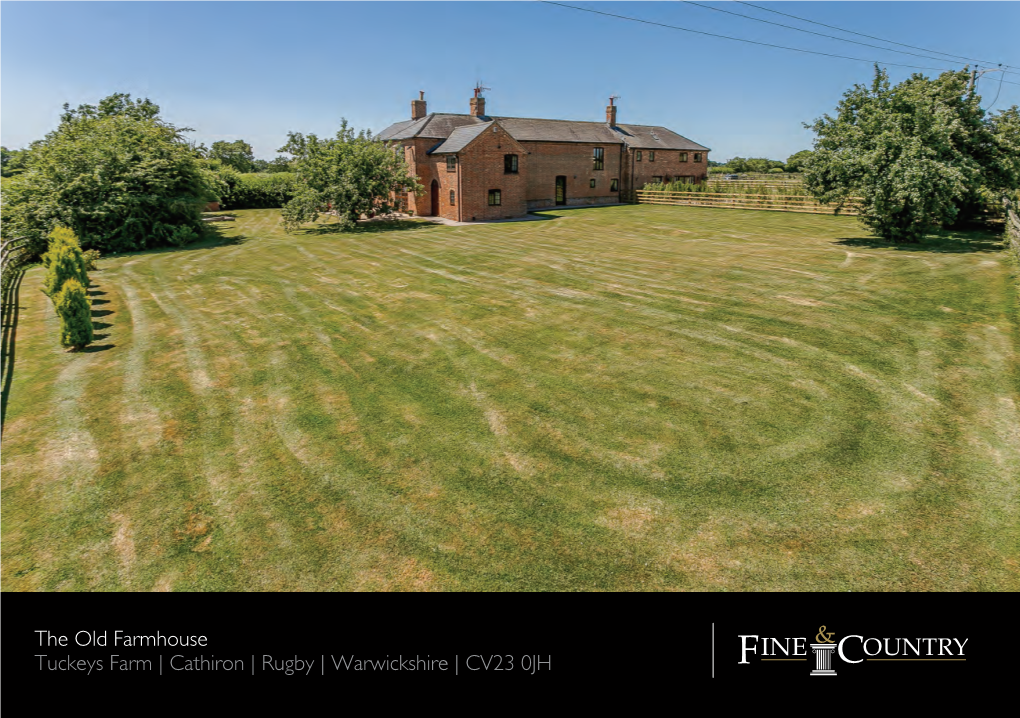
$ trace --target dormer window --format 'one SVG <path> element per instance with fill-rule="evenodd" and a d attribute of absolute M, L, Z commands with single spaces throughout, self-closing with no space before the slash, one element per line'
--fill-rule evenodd
<path fill-rule="evenodd" d="M 447 169 L 448 172 L 455 172 L 457 165 L 457 157 L 454 155 L 448 155 L 446 159 Z"/>

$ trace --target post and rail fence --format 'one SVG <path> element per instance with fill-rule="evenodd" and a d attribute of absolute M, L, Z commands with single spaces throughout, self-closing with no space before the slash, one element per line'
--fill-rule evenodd
<path fill-rule="evenodd" d="M 0 241 L 0 286 L 0 294 L 6 298 L 6 290 L 17 270 L 24 263 L 28 256 L 24 251 L 29 240 L 22 238 L 12 238 Z"/>
<path fill-rule="evenodd" d="M 811 197 L 802 195 L 728 193 L 720 192 L 683 192 L 664 190 L 637 190 L 633 192 L 634 201 L 639 204 L 710 207 L 823 214 L 836 214 L 833 206 L 821 204 Z M 855 204 L 847 204 L 839 213 L 843 215 L 857 216 Z"/>

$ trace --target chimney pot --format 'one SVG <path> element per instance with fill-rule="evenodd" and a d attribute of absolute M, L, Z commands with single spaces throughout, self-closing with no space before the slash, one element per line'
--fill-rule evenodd
<path fill-rule="evenodd" d="M 419 99 L 411 101 L 411 116 L 412 120 L 417 120 L 427 116 L 427 104 L 424 98 L 424 91 L 419 91 Z"/>

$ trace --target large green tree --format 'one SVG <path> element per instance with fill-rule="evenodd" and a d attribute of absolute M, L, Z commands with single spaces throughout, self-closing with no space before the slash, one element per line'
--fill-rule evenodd
<path fill-rule="evenodd" d="M 802 172 L 813 154 L 812 150 L 802 150 L 790 156 L 787 160 L 785 170 L 788 172 Z"/>
<path fill-rule="evenodd" d="M 858 197 L 860 220 L 887 241 L 917 243 L 924 235 L 956 221 L 967 206 L 973 206 L 982 193 L 1016 187 L 1020 178 L 1020 124 L 1015 107 L 988 118 L 980 106 L 980 97 L 969 89 L 967 71 L 946 72 L 933 80 L 916 73 L 893 88 L 885 71 L 876 66 L 872 85 L 856 85 L 844 94 L 834 116 L 826 115 L 807 126 L 816 133 L 815 150 L 805 174 L 805 186 L 818 200 L 843 208 L 853 197 Z"/>
<path fill-rule="evenodd" d="M 99 101 L 98 105 L 83 104 L 72 110 L 69 104 L 65 103 L 61 117 L 62 124 L 81 119 L 90 119 L 119 116 L 128 117 L 138 120 L 151 120 L 166 126 L 170 126 L 159 118 L 160 107 L 147 98 L 132 100 L 130 94 L 122 93 L 115 93 Z M 181 128 L 180 132 L 188 132 L 191 128 Z"/>
<path fill-rule="evenodd" d="M 769 158 L 745 158 L 737 156 L 729 160 L 726 164 L 733 172 L 742 173 L 767 173 L 774 168 L 783 169 L 785 165 L 782 161 L 767 159 Z"/>
<path fill-rule="evenodd" d="M 24 170 L 24 165 L 27 158 L 27 150 L 10 150 L 5 147 L 0 147 L 0 176 L 5 177 L 10 177 L 20 173 Z"/>
<path fill-rule="evenodd" d="M 100 102 L 98 106 L 83 105 L 73 111 L 66 106 L 59 127 L 30 148 L 23 172 L 4 181 L 3 235 L 28 237 L 40 251 L 45 251 L 45 237 L 58 224 L 69 228 L 77 235 L 83 248 L 114 252 L 186 243 L 196 238 L 202 230 L 201 211 L 213 194 L 209 174 L 200 167 L 194 152 L 182 135 L 187 129 L 178 128 L 158 118 L 159 107 L 147 100 L 132 101 L 128 95 L 116 94 Z"/>
<path fill-rule="evenodd" d="M 317 221 L 319 215 L 328 211 L 336 213 L 342 230 L 352 229 L 361 214 L 384 213 L 394 210 L 393 196 L 403 191 L 421 191 L 421 186 L 416 177 L 411 174 L 402 153 L 364 131 L 356 133 L 344 119 L 334 138 L 319 139 L 315 134 L 288 133 L 288 143 L 278 151 L 292 154 L 296 177 L 295 195 L 284 207 L 282 213 L 286 227 L 294 228 L 301 223 Z"/>
<path fill-rule="evenodd" d="M 276 173 L 291 172 L 290 160 L 280 155 L 270 161 L 259 159 L 254 160 L 254 168 L 252 171 L 260 173 Z"/>
<path fill-rule="evenodd" d="M 257 171 L 252 145 L 240 139 L 233 142 L 219 141 L 213 142 L 208 153 L 208 158 L 217 160 L 241 173 L 248 173 Z"/>

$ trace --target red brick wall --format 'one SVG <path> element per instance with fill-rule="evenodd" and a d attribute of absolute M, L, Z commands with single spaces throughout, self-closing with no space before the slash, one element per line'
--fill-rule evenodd
<path fill-rule="evenodd" d="M 438 181 L 439 203 L 439 216 L 452 220 L 458 220 L 457 206 L 459 205 L 459 177 L 462 170 L 459 157 L 455 171 L 451 172 L 447 170 L 446 155 L 433 155 L 427 157 L 428 176 Z M 424 183 L 426 193 L 419 199 L 422 205 L 421 215 L 431 215 L 431 178 L 428 183 Z M 455 201 L 453 205 L 450 204 L 450 190 L 455 190 Z"/>
<path fill-rule="evenodd" d="M 526 179 L 532 171 L 527 151 L 500 126 L 490 127 L 458 154 L 459 171 L 461 175 L 458 196 L 461 217 L 464 221 L 501 219 L 509 217 L 521 217 L 527 214 L 526 189 Z M 518 173 L 506 174 L 504 168 L 504 158 L 506 154 L 518 154 Z M 489 207 L 488 202 L 488 191 L 498 189 L 501 193 L 501 205 Z"/>
<path fill-rule="evenodd" d="M 687 162 L 680 162 L 680 152 L 676 150 L 655 150 L 655 162 L 649 161 L 649 150 L 642 149 L 642 162 L 636 162 L 634 150 L 626 150 L 621 154 L 620 145 L 540 142 L 516 142 L 501 127 L 498 133 L 487 132 L 459 154 L 456 173 L 446 171 L 446 155 L 426 155 L 441 140 L 421 138 L 405 141 L 405 157 L 412 172 L 416 174 L 425 190 L 421 196 L 408 195 L 408 208 L 421 216 L 431 215 L 431 183 L 434 178 L 439 183 L 440 215 L 452 220 L 489 219 L 523 216 L 529 209 L 555 206 L 555 178 L 559 175 L 567 176 L 567 205 L 571 206 L 619 201 L 619 194 L 610 191 L 611 179 L 619 179 L 620 190 L 640 189 L 655 176 L 675 178 L 680 177 L 706 179 L 708 153 L 703 151 L 701 162 L 694 163 L 694 152 L 687 151 Z M 503 154 L 517 153 L 519 157 L 519 175 L 504 175 Z M 502 206 L 490 208 L 487 203 L 489 189 L 501 189 Z M 593 148 L 604 147 L 604 170 L 594 171 Z M 455 205 L 449 204 L 449 192 L 452 188 L 456 192 Z M 593 177 L 596 181 L 596 188 L 589 187 Z"/>
<path fill-rule="evenodd" d="M 431 201 L 430 188 L 432 180 L 437 179 L 442 187 L 450 181 L 446 178 L 445 165 L 437 169 L 435 159 L 426 152 L 442 140 L 432 138 L 417 138 L 404 141 L 405 153 L 405 158 L 412 174 L 416 174 L 424 189 L 424 193 L 418 197 L 412 193 L 408 193 L 407 206 L 409 210 L 414 210 L 415 215 L 426 216 L 431 215 Z"/>
<path fill-rule="evenodd" d="M 555 179 L 557 175 L 567 176 L 566 196 L 568 205 L 609 203 L 618 201 L 618 194 L 610 191 L 611 179 L 622 179 L 620 172 L 620 144 L 598 144 L 535 142 L 521 142 L 528 152 L 527 197 L 529 208 L 550 207 L 555 205 Z M 602 147 L 604 151 L 604 169 L 599 171 L 593 169 L 593 152 L 595 147 Z M 596 179 L 596 188 L 590 188 L 590 179 Z"/>
<path fill-rule="evenodd" d="M 650 162 L 648 149 L 641 149 L 642 161 L 636 162 L 635 150 L 627 150 L 628 171 L 633 167 L 633 180 L 628 175 L 629 188 L 642 189 L 645 184 L 652 182 L 653 177 L 669 177 L 674 180 L 678 177 L 687 177 L 699 180 L 707 178 L 707 162 L 708 152 L 701 152 L 701 162 L 694 162 L 694 151 L 685 151 L 687 155 L 687 162 L 680 162 L 681 152 L 676 150 L 654 150 L 655 160 Z"/>

